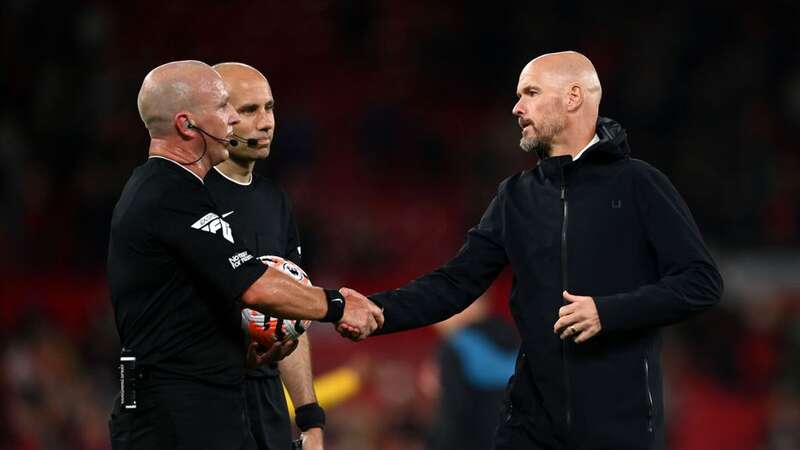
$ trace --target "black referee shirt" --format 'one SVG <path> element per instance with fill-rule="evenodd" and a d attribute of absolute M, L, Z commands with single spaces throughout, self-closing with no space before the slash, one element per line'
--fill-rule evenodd
<path fill-rule="evenodd" d="M 254 174 L 250 183 L 244 184 L 228 178 L 215 168 L 208 172 L 204 180 L 207 189 L 230 225 L 236 230 L 237 238 L 258 257 L 272 255 L 282 257 L 301 266 L 301 252 L 299 236 L 293 215 L 291 203 L 287 194 L 266 178 Z M 250 376 L 278 375 L 277 364 L 273 363 L 248 372 Z"/>
<path fill-rule="evenodd" d="M 239 296 L 267 270 L 243 244 L 225 214 L 219 211 L 199 177 L 177 163 L 160 157 L 153 157 L 135 170 L 123 190 L 112 216 L 108 261 L 108 275 L 111 301 L 122 346 L 133 350 L 140 365 L 154 366 L 160 373 L 179 378 L 193 378 L 219 384 L 238 384 L 242 381 L 244 364 Z"/>

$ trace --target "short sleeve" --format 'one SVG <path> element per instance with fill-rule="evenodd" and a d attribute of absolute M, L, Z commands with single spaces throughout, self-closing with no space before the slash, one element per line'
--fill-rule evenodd
<path fill-rule="evenodd" d="M 229 214 L 220 214 L 204 186 L 196 185 L 186 189 L 175 189 L 164 194 L 160 201 L 158 210 L 150 224 L 154 233 L 166 247 L 172 249 L 180 260 L 197 276 L 215 288 L 225 299 L 235 300 L 266 271 L 266 267 L 255 257 L 253 252 L 243 246 L 237 239 L 236 231 L 226 219 Z"/>
<path fill-rule="evenodd" d="M 285 204 L 287 212 L 287 240 L 285 254 L 287 259 L 302 267 L 302 251 L 300 238 L 291 203 L 287 195 L 284 194 Z"/>

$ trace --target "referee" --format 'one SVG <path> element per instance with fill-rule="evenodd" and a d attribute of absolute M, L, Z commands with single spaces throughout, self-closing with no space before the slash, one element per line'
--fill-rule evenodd
<path fill-rule="evenodd" d="M 125 359 L 136 358 L 136 364 L 124 373 L 125 398 L 116 400 L 109 423 L 112 449 L 255 449 L 245 410 L 242 383 L 245 364 L 239 311 L 243 304 L 268 314 L 288 318 L 321 320 L 356 326 L 367 333 L 382 325 L 382 313 L 378 308 L 358 298 L 344 300 L 337 291 L 303 286 L 276 270 L 267 270 L 239 240 L 236 232 L 215 205 L 204 186 L 203 177 L 216 164 L 228 158 L 227 139 L 239 118 L 228 102 L 228 94 L 218 73 L 200 61 L 183 61 L 164 64 L 147 74 L 138 96 L 138 109 L 151 137 L 148 160 L 136 169 L 126 184 L 113 213 L 108 258 L 110 295 Z"/>
<path fill-rule="evenodd" d="M 213 66 L 223 79 L 230 96 L 230 103 L 240 117 L 240 122 L 234 126 L 234 138 L 244 145 L 229 146 L 230 158 L 211 169 L 204 181 L 213 198 L 243 241 L 261 257 L 272 255 L 281 257 L 301 265 L 301 244 L 288 195 L 269 179 L 254 174 L 255 162 L 269 157 L 275 131 L 275 103 L 269 83 L 262 73 L 250 66 L 239 63 L 223 63 Z M 296 351 L 279 362 L 270 362 L 247 372 L 245 379 L 245 390 L 247 397 L 247 410 L 253 434 L 260 450 L 287 450 L 291 447 L 292 429 L 283 384 L 291 397 L 295 410 L 296 424 L 302 432 L 303 450 L 323 450 L 324 412 L 318 404 L 313 385 L 309 340 L 307 334 L 302 334 Z"/>

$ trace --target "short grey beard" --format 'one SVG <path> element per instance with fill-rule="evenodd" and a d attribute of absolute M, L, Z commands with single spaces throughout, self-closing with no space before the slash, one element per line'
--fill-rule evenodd
<path fill-rule="evenodd" d="M 545 142 L 539 139 L 527 139 L 523 137 L 520 140 L 520 146 L 522 150 L 528 153 L 535 152 L 539 159 L 544 159 L 551 156 L 552 150 L 552 146 L 549 142 Z"/>

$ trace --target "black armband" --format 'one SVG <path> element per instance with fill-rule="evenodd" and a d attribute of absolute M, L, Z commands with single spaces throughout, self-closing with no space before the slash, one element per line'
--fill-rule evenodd
<path fill-rule="evenodd" d="M 344 313 L 345 301 L 344 296 L 339 291 L 330 289 L 324 289 L 328 308 L 326 315 L 320 320 L 323 322 L 330 322 L 334 323 L 340 321 Z"/>
<path fill-rule="evenodd" d="M 298 428 L 302 431 L 306 431 L 311 428 L 325 428 L 325 413 L 323 408 L 317 403 L 311 403 L 295 408 L 295 422 Z"/>

